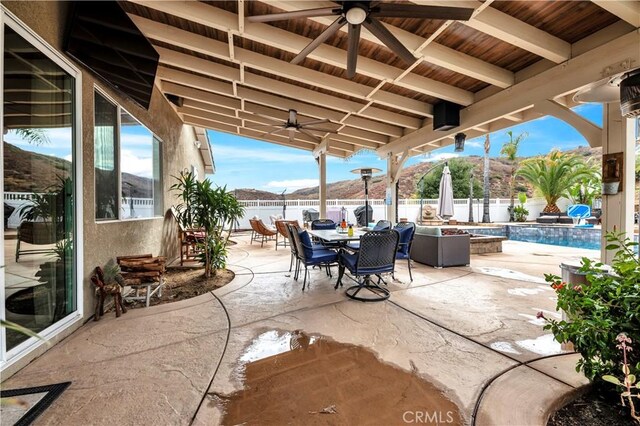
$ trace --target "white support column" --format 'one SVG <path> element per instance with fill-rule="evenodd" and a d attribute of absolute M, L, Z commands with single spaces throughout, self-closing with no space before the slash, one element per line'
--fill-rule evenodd
<path fill-rule="evenodd" d="M 635 135 L 634 120 L 625 118 L 620 114 L 620 103 L 603 104 L 603 138 L 602 142 L 603 154 L 620 152 L 624 152 L 623 169 L 623 185 L 620 193 L 613 195 L 603 195 L 602 206 L 603 213 L 602 220 L 602 238 L 601 259 L 604 263 L 610 263 L 615 253 L 605 251 L 604 233 L 615 230 L 619 232 L 626 232 L 629 238 L 633 238 L 634 214 L 635 178 Z"/>
<path fill-rule="evenodd" d="M 387 170 L 386 183 L 387 193 L 390 193 L 391 199 L 391 204 L 386 204 L 386 219 L 394 223 L 398 222 L 398 217 L 396 217 L 397 203 L 396 204 L 397 193 L 397 189 L 396 185 L 399 179 L 401 169 L 405 162 L 409 158 L 407 149 L 400 156 L 390 152 L 387 157 Z"/>
<path fill-rule="evenodd" d="M 327 205 L 326 174 L 326 156 L 325 152 L 321 151 L 316 158 L 317 163 L 318 161 L 319 173 L 319 202 L 320 218 L 327 218 Z"/>

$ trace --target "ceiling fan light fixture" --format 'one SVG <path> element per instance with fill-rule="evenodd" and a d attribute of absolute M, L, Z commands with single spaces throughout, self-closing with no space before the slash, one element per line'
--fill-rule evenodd
<path fill-rule="evenodd" d="M 357 25 L 362 24 L 365 20 L 367 16 L 367 12 L 363 9 L 359 7 L 352 7 L 346 12 L 345 17 L 348 23 L 353 25 Z"/>

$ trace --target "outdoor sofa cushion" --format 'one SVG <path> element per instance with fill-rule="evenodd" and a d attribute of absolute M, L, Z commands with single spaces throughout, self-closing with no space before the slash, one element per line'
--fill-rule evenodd
<path fill-rule="evenodd" d="M 440 227 L 422 226 L 416 226 L 416 230 L 415 234 L 418 235 L 424 235 L 441 236 L 442 234 L 442 230 Z"/>

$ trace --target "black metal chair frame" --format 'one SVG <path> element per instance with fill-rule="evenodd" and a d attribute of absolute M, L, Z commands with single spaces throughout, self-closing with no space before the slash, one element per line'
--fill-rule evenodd
<path fill-rule="evenodd" d="M 354 271 L 350 271 L 356 278 L 349 276 L 347 277 L 358 284 L 347 288 L 345 292 L 348 297 L 352 299 L 364 302 L 374 302 L 387 300 L 390 295 L 389 290 L 380 286 L 381 282 L 386 284 L 382 277 L 382 273 L 389 273 L 393 274 L 395 267 L 396 253 L 398 248 L 399 236 L 398 231 L 392 229 L 384 231 L 372 231 L 368 232 L 361 237 L 360 244 L 360 249 L 357 254 L 358 258 Z M 343 285 L 342 280 L 346 266 L 340 260 L 338 280 L 334 288 Z M 387 254 L 373 256 L 373 259 L 368 258 L 369 250 L 381 250 L 385 251 L 386 248 Z M 359 292 L 364 289 L 374 294 L 374 297 L 364 297 L 358 296 Z M 372 279 L 372 275 L 378 278 L 377 284 Z M 384 247 L 386 243 L 389 247 Z"/>
<path fill-rule="evenodd" d="M 411 258 L 410 254 L 411 252 L 411 248 L 415 234 L 416 226 L 414 222 L 399 222 L 394 228 L 412 228 L 412 232 L 408 243 L 398 243 L 398 249 L 400 249 L 402 245 L 408 244 L 407 253 L 407 262 L 410 277 L 410 281 L 413 281 L 411 269 Z"/>

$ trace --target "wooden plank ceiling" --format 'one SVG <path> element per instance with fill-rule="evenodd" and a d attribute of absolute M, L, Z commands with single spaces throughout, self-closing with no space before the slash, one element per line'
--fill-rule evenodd
<path fill-rule="evenodd" d="M 164 93 L 184 100 L 176 109 L 186 123 L 313 151 L 321 145 L 331 155 L 346 157 L 362 149 L 375 150 L 431 124 L 434 103 L 445 100 L 467 107 L 482 99 L 506 89 L 523 80 L 572 58 L 577 44 L 601 30 L 623 25 L 620 17 L 591 1 L 458 1 L 445 3 L 476 9 L 469 22 L 415 19 L 385 18 L 383 23 L 417 58 L 409 67 L 366 30 L 362 30 L 356 76 L 352 79 L 345 78 L 347 35 L 342 29 L 297 65 L 289 63 L 302 48 L 331 24 L 335 17 L 304 18 L 268 23 L 250 23 L 245 18 L 249 16 L 322 7 L 335 7 L 337 3 L 321 1 L 236 1 L 181 2 L 133 0 L 121 3 L 131 18 L 158 50 L 161 64 L 156 83 Z M 286 136 L 266 135 L 264 125 L 286 120 L 289 109 L 297 109 L 300 121 L 331 119 L 324 127 L 338 130 L 337 134 L 314 132 L 314 139 L 299 132 L 292 143 Z M 475 129 L 476 135 L 540 115 L 521 112 L 497 118 L 494 127 L 489 123 Z M 412 148 L 410 154 L 418 154 L 451 143 L 451 136 L 439 142 Z M 441 4 L 446 2 L 414 1 L 419 4 Z"/>

